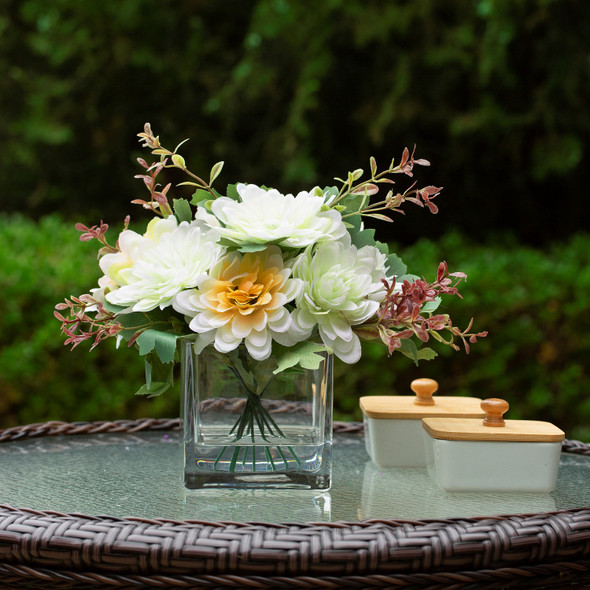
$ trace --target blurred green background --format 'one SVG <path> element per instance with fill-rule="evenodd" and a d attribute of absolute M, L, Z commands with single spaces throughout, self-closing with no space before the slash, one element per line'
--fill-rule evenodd
<path fill-rule="evenodd" d="M 0 183 L 0 288 L 3 298 L 0 316 L 0 427 L 52 419 L 86 420 L 178 415 L 178 399 L 173 393 L 151 400 L 132 396 L 143 379 L 143 363 L 136 353 L 107 342 L 93 351 L 65 349 L 52 308 L 65 297 L 89 291 L 99 277 L 95 243 L 80 243 L 72 224 L 108 222 L 115 236 L 128 212 L 138 222 L 146 215 L 128 201 L 145 195 L 135 159 L 143 154 L 136 137 L 147 120 L 168 147 L 190 136 L 183 152 L 191 169 L 207 172 L 216 161 L 226 161 L 218 184 L 241 181 L 275 186 L 286 193 L 330 184 L 349 170 L 367 166 L 371 154 L 384 165 L 408 146 L 433 164 L 416 172 L 418 183 L 444 186 L 437 216 L 415 207 L 389 225 L 375 226 L 381 240 L 392 242 L 413 273 L 432 279 L 440 259 L 470 276 L 462 291 L 465 300 L 446 300 L 444 306 L 461 327 L 474 315 L 476 328 L 490 331 L 468 355 L 439 349 L 440 357 L 417 368 L 403 356 L 387 358 L 381 346 L 368 346 L 359 365 L 337 365 L 335 418 L 359 420 L 358 395 L 408 392 L 411 379 L 423 375 L 439 380 L 441 393 L 504 397 L 511 403 L 510 417 L 550 420 L 566 430 L 567 437 L 590 441 L 590 377 L 586 368 L 590 350 L 590 237 L 587 221 L 590 212 L 588 150 L 590 134 L 590 3 L 580 0 L 388 0 L 258 1 L 152 0 L 0 0 Z"/>

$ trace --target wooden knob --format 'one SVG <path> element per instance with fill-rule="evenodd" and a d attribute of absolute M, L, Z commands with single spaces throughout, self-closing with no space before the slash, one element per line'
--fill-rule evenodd
<path fill-rule="evenodd" d="M 483 426 L 501 427 L 505 425 L 505 422 L 502 415 L 509 409 L 509 405 L 507 401 L 497 398 L 489 398 L 481 401 L 481 408 L 485 413 L 485 417 L 483 421 Z"/>
<path fill-rule="evenodd" d="M 427 406 L 434 405 L 435 403 L 432 395 L 438 390 L 438 384 L 435 380 L 427 378 L 420 378 L 412 381 L 411 384 L 411 388 L 417 396 L 414 401 L 414 404 L 418 405 Z"/>

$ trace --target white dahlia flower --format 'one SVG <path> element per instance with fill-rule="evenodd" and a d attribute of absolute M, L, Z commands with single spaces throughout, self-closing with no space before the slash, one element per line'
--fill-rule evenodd
<path fill-rule="evenodd" d="M 279 247 L 271 246 L 260 252 L 243 254 L 235 251 L 227 253 L 206 275 L 199 278 L 195 289 L 179 293 L 173 303 L 174 309 L 190 318 L 189 328 L 199 334 L 195 345 L 198 352 L 213 341 L 215 349 L 223 353 L 234 350 L 243 340 L 250 355 L 256 360 L 263 360 L 271 356 L 272 340 L 288 346 L 298 342 L 291 334 L 291 317 L 284 305 L 296 297 L 301 288 L 301 281 L 291 278 L 291 269 L 283 267 L 283 260 Z"/>
<path fill-rule="evenodd" d="M 275 189 L 266 190 L 252 184 L 237 184 L 237 190 L 242 201 L 237 201 L 227 197 L 221 197 L 213 201 L 211 211 L 224 227 L 218 228 L 221 236 L 237 244 L 266 244 L 271 243 L 290 248 L 303 248 L 315 243 L 334 240 L 346 234 L 346 228 L 338 211 L 331 209 L 322 210 L 325 200 L 323 196 L 315 196 L 314 191 L 283 195 Z"/>
<path fill-rule="evenodd" d="M 295 262 L 293 271 L 294 277 L 302 279 L 304 286 L 296 301 L 296 309 L 293 313 L 293 321 L 301 339 L 309 337 L 317 324 L 320 336 L 325 346 L 346 363 L 356 363 L 361 357 L 361 346 L 359 338 L 353 331 L 352 326 L 361 324 L 374 316 L 385 293 L 385 288 L 381 280 L 386 277 L 385 261 L 387 257 L 373 246 L 365 246 L 359 249 L 352 245 L 348 235 L 339 241 L 321 244 L 314 248 L 307 249 Z"/>
<path fill-rule="evenodd" d="M 106 288 L 104 296 L 107 301 L 115 305 L 130 306 L 133 311 L 150 311 L 159 306 L 162 309 L 170 305 L 174 297 L 180 292 L 194 287 L 198 281 L 221 256 L 223 249 L 217 242 L 219 234 L 200 221 L 178 223 L 174 215 L 166 218 L 155 218 L 148 225 L 146 232 L 143 236 L 127 229 L 121 233 L 118 240 L 119 252 L 104 255 L 100 260 L 99 264 L 105 275 L 99 282 L 100 286 Z"/>

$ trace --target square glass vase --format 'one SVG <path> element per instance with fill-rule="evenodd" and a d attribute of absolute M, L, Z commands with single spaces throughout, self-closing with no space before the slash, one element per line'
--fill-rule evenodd
<path fill-rule="evenodd" d="M 288 369 L 275 375 L 276 362 L 271 361 L 256 361 L 249 356 L 244 345 L 229 353 L 220 353 L 210 345 L 196 355 L 193 341 L 184 341 L 182 345 L 181 375 L 182 387 L 181 413 L 183 426 L 184 464 L 184 485 L 189 489 L 224 488 L 329 489 L 331 481 L 333 372 L 333 355 L 325 353 L 318 369 Z"/>

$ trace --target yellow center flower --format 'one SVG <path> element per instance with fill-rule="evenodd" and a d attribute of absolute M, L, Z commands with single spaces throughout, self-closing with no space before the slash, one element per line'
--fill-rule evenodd
<path fill-rule="evenodd" d="M 224 260 L 219 271 L 220 279 L 210 281 L 203 285 L 201 291 L 205 296 L 211 309 L 221 313 L 239 314 L 245 316 L 261 311 L 273 303 L 274 297 L 283 285 L 285 278 L 278 267 L 261 268 L 260 260 L 255 259 L 252 254 L 245 254 L 236 269 L 236 260 Z"/>
<path fill-rule="evenodd" d="M 197 289 L 179 294 L 173 304 L 176 310 L 194 318 L 189 324 L 191 329 L 199 334 L 199 347 L 214 341 L 216 349 L 225 352 L 235 349 L 244 339 L 251 356 L 259 360 L 270 356 L 272 339 L 292 345 L 293 339 L 288 333 L 291 326 L 290 315 L 284 306 L 296 296 L 301 286 L 300 280 L 290 278 L 291 270 L 284 267 L 280 250 L 274 245 L 260 252 L 242 254 L 232 251 L 217 262 L 208 275 L 198 282 Z"/>
<path fill-rule="evenodd" d="M 231 322 L 237 333 L 248 333 L 252 330 L 260 331 L 265 326 L 268 312 L 282 306 L 287 300 L 281 290 L 289 274 L 288 271 L 268 260 L 268 252 L 242 255 L 236 254 L 222 259 L 212 273 L 214 275 L 199 284 L 200 300 L 204 303 L 210 314 L 220 315 L 216 321 Z"/>

